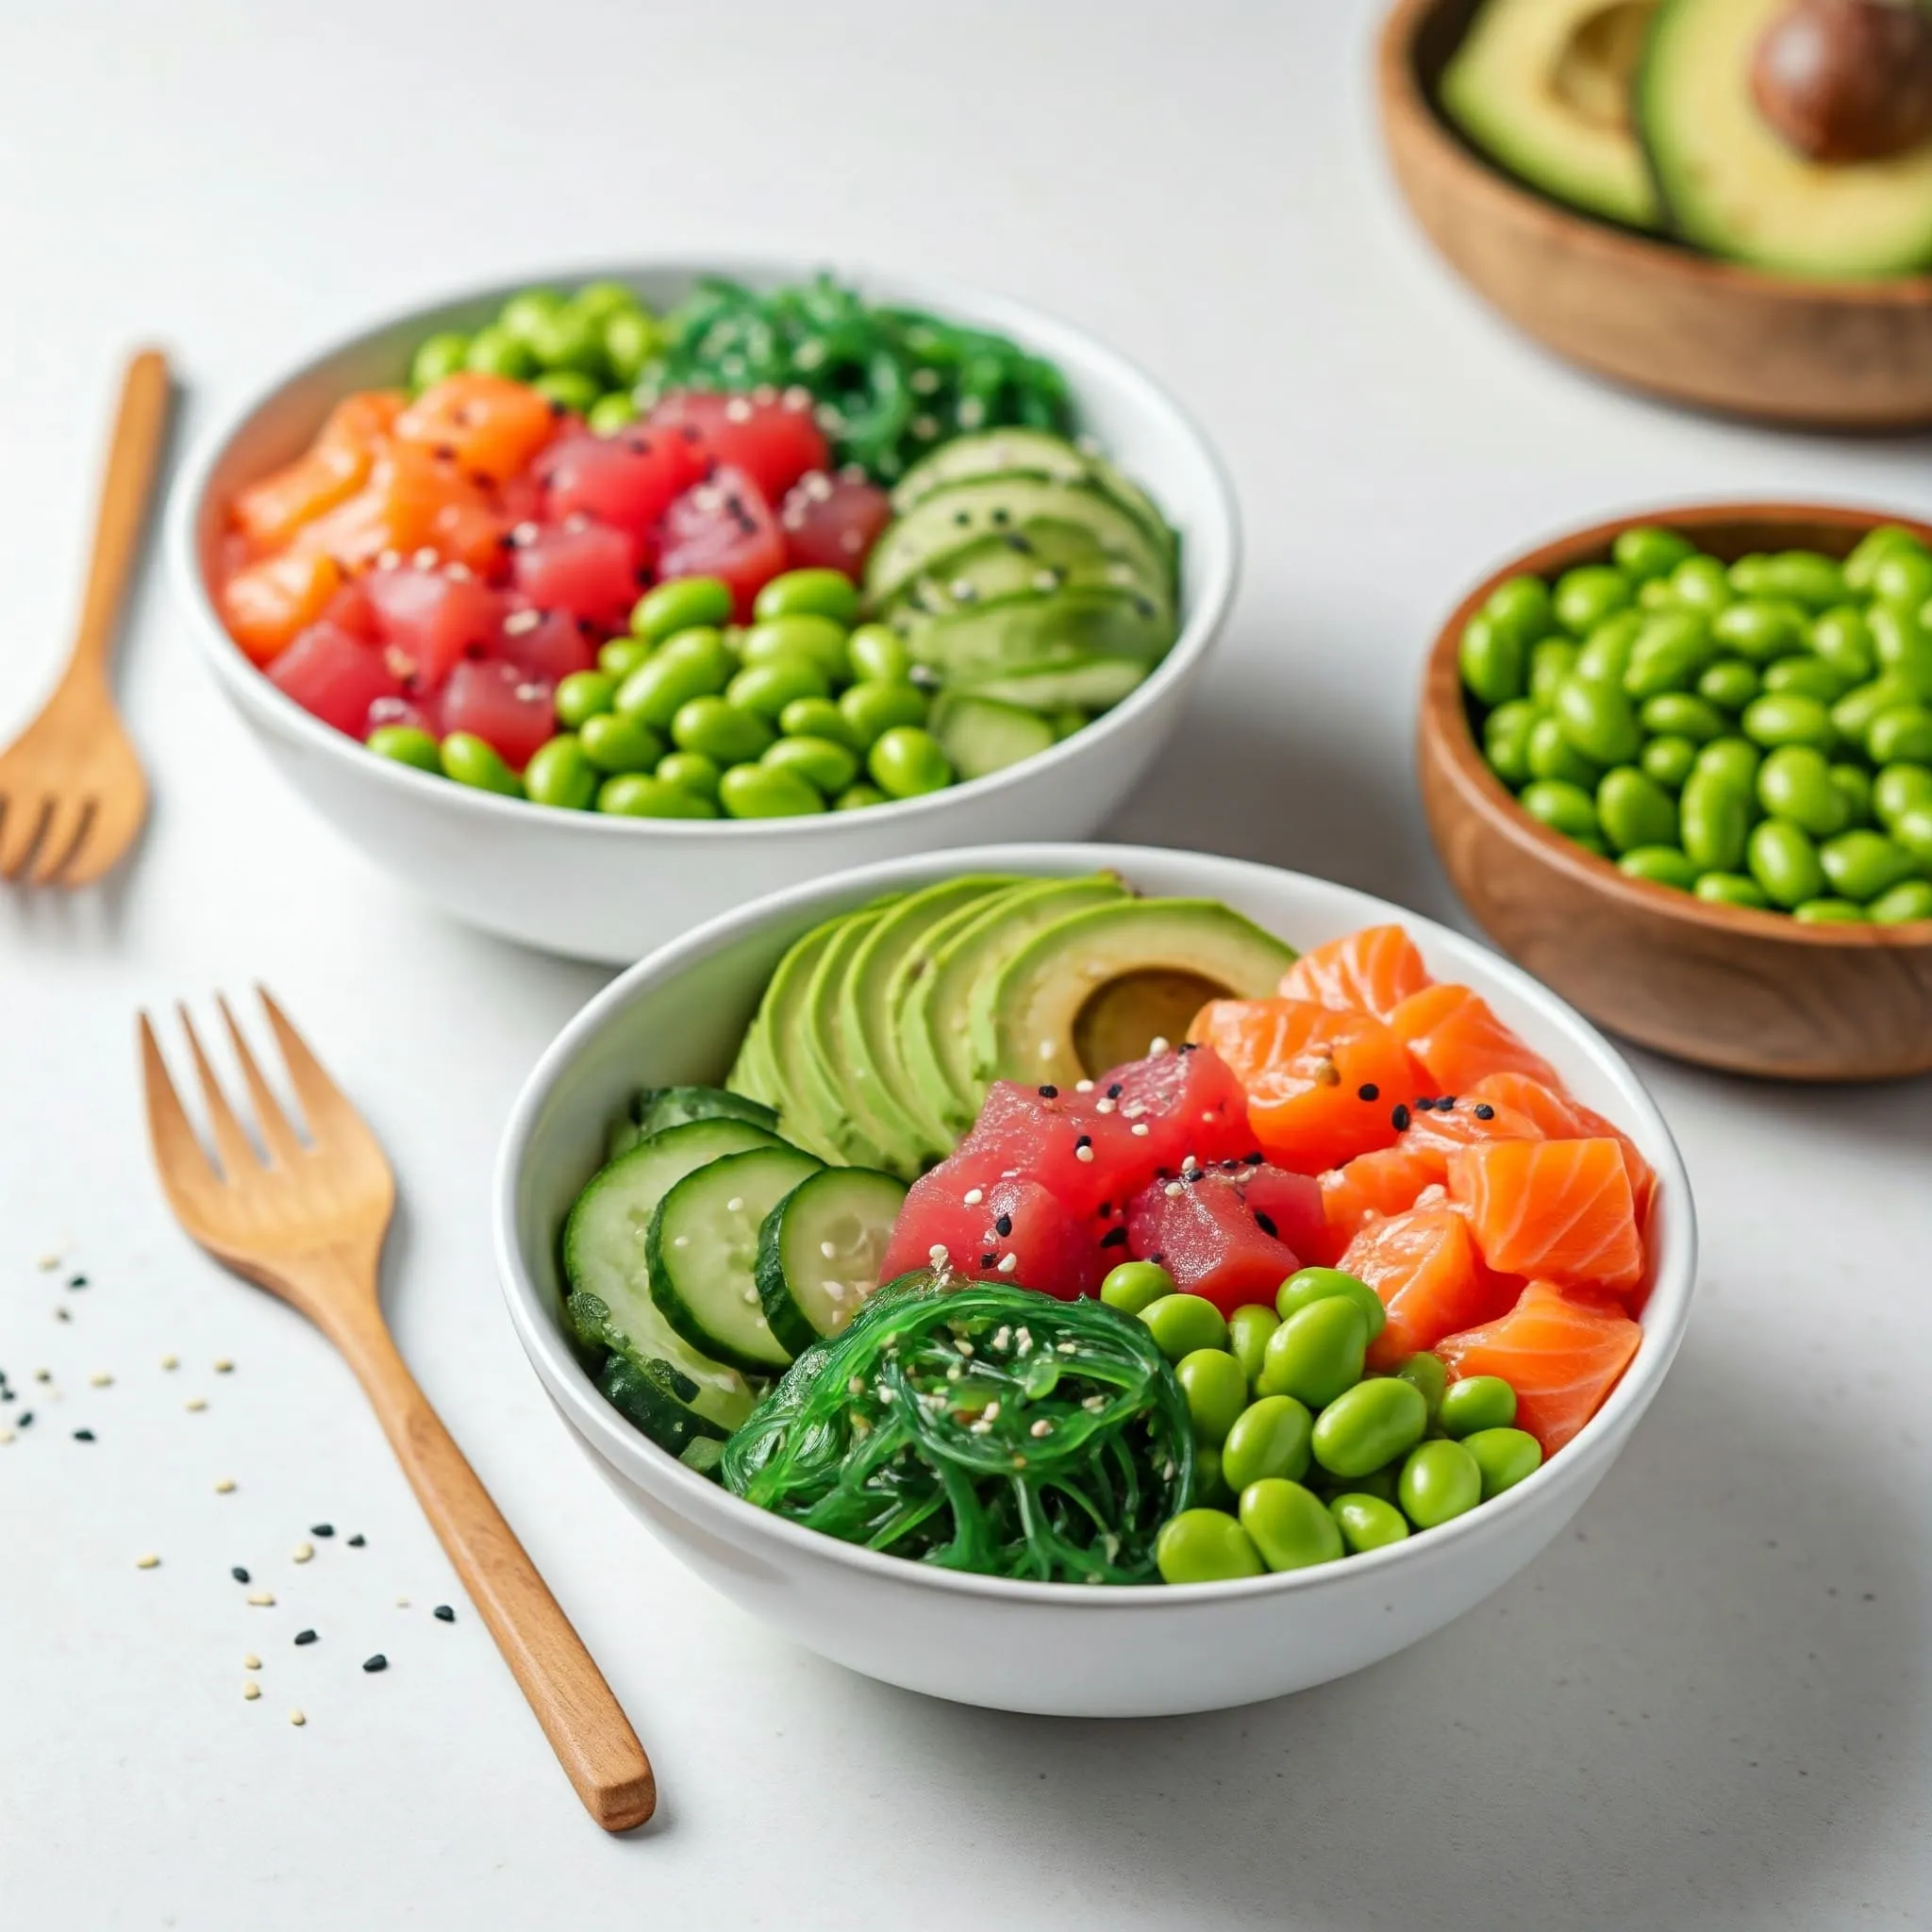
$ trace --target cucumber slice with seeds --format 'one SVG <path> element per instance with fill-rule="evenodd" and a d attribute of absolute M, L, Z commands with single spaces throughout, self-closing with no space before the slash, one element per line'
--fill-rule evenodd
<path fill-rule="evenodd" d="M 775 1135 L 778 1125 L 777 1110 L 752 1097 L 716 1088 L 690 1085 L 640 1090 L 624 1115 L 612 1124 L 608 1138 L 607 1158 L 615 1159 L 647 1138 L 674 1126 L 698 1120 L 722 1117 L 742 1119 Z"/>
<path fill-rule="evenodd" d="M 680 1179 L 663 1197 L 651 1220 L 646 1241 L 651 1297 L 665 1320 L 699 1353 L 751 1374 L 772 1374 L 788 1366 L 792 1354 L 772 1332 L 761 1304 L 755 1277 L 760 1227 L 770 1211 L 807 1177 L 821 1171 L 824 1163 L 801 1150 L 780 1143 L 725 1156 Z"/>
<path fill-rule="evenodd" d="M 796 1356 L 822 1337 L 838 1334 L 878 1284 L 879 1267 L 908 1190 L 901 1180 L 881 1171 L 827 1168 L 803 1180 L 770 1211 L 760 1230 L 755 1276 L 760 1302 L 774 1336 Z"/>
<path fill-rule="evenodd" d="M 962 782 L 986 775 L 1050 749 L 1056 741 L 1053 725 L 1038 711 L 988 699 L 943 692 L 933 707 L 929 725 Z"/>

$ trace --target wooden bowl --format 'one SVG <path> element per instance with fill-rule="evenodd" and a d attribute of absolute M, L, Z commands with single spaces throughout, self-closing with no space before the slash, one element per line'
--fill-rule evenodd
<path fill-rule="evenodd" d="M 1705 903 L 1688 893 L 1632 878 L 1532 819 L 1486 765 L 1472 728 L 1457 661 L 1463 626 L 1500 582 L 1522 572 L 1552 577 L 1575 565 L 1606 560 L 1618 531 L 1637 523 L 1669 525 L 1726 561 L 1748 553 L 1807 546 L 1841 558 L 1874 523 L 1896 522 L 1932 543 L 1932 525 L 1836 507 L 1745 505 L 1666 508 L 1597 525 L 1544 544 L 1496 572 L 1463 599 L 1437 637 L 1428 661 L 1420 714 L 1419 760 L 1424 801 L 1436 846 L 1456 888 L 1480 924 L 1514 958 L 1599 1023 L 1653 1049 L 1725 1071 L 1802 1081 L 1895 1078 L 1932 1070 L 1932 920 L 1892 926 L 1806 924 L 1781 914 Z"/>
<path fill-rule="evenodd" d="M 1397 0 L 1381 33 L 1378 83 L 1384 133 L 1397 182 L 1417 222 L 1449 263 L 1502 314 L 1560 355 L 1624 382 L 1703 408 L 1778 423 L 1825 428 L 1894 429 L 1932 425 L 1932 275 L 1880 282 L 1807 281 L 1724 263 L 1565 208 L 1501 172 L 1464 142 L 1435 106 L 1439 78 L 1481 0 Z"/>

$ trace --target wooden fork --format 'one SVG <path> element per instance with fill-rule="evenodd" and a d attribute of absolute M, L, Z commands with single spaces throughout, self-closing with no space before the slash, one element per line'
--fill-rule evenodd
<path fill-rule="evenodd" d="M 407 1368 L 383 1320 L 378 1294 L 379 1256 L 394 1202 L 394 1178 L 378 1142 L 265 990 L 258 989 L 307 1123 L 308 1139 L 301 1139 L 267 1085 L 225 999 L 219 1005 L 245 1082 L 265 1153 L 258 1155 L 210 1067 L 185 1007 L 179 1014 L 198 1074 L 219 1162 L 209 1162 L 171 1081 L 146 1012 L 139 1020 L 148 1129 L 164 1192 L 184 1229 L 218 1260 L 295 1306 L 334 1343 L 359 1379 L 421 1503 L 581 1800 L 600 1825 L 615 1833 L 644 1823 L 656 1807 L 654 1774 L 644 1751 L 595 1663 Z"/>
<path fill-rule="evenodd" d="M 117 715 L 107 673 L 133 561 L 138 555 L 150 491 L 166 426 L 171 393 L 168 365 L 160 353 L 150 349 L 135 354 L 126 367 L 100 504 L 81 619 L 68 664 L 52 695 L 23 735 L 0 758 L 0 878 L 41 885 L 85 886 L 102 877 L 132 844 L 145 817 L 148 791 L 141 765 Z"/>

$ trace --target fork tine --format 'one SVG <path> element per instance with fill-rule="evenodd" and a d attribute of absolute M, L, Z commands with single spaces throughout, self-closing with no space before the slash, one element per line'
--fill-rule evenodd
<path fill-rule="evenodd" d="M 239 1181 L 249 1169 L 262 1164 L 233 1109 L 209 1063 L 185 1004 L 177 1005 L 177 1015 L 191 1047 L 222 1166 L 229 1182 Z"/>
<path fill-rule="evenodd" d="M 41 842 L 42 832 L 53 810 L 51 799 L 26 800 L 11 796 L 0 803 L 0 879 L 14 880 L 23 873 Z"/>
<path fill-rule="evenodd" d="M 233 1050 L 240 1064 L 249 1092 L 258 1124 L 271 1154 L 271 1164 L 291 1162 L 301 1155 L 303 1148 L 277 1098 L 270 1089 L 225 996 L 217 994 L 217 1001 Z"/>
<path fill-rule="evenodd" d="M 143 1009 L 139 1016 L 143 1091 L 150 1142 L 165 1190 L 172 1199 L 222 1185 L 179 1099 L 162 1057 L 149 1015 Z"/>
<path fill-rule="evenodd" d="M 374 1137 L 358 1112 L 339 1090 L 268 991 L 258 984 L 256 991 L 267 1014 L 309 1126 L 312 1139 L 320 1145 L 332 1137 L 358 1136 L 374 1145 Z"/>
<path fill-rule="evenodd" d="M 59 798 L 49 800 L 47 821 L 30 874 L 30 884 L 42 887 L 65 882 L 63 875 L 78 854 L 95 816 L 95 807 L 92 798 L 82 802 L 77 816 L 70 820 Z"/>

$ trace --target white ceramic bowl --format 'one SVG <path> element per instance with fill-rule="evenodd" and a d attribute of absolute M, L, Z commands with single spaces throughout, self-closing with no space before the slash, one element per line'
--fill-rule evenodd
<path fill-rule="evenodd" d="M 514 1326 L 541 1379 L 597 1470 L 664 1542 L 720 1592 L 808 1647 L 864 1674 L 923 1692 L 1002 1709 L 1081 1716 L 1159 1715 L 1245 1704 L 1325 1681 L 1381 1659 L 1445 1624 L 1507 1581 L 1558 1533 L 1608 1469 L 1659 1387 L 1686 1327 L 1692 1289 L 1696 1233 L 1687 1176 L 1664 1122 L 1630 1068 L 1586 1021 L 1514 966 L 1451 931 L 1349 889 L 1245 862 L 1163 850 L 1090 845 L 1031 845 L 940 854 L 864 870 L 784 893 L 716 921 L 636 965 L 587 1006 L 545 1054 L 516 1103 L 500 1154 L 493 1192 L 497 1256 Z M 1081 1589 L 955 1574 L 849 1546 L 754 1507 L 680 1464 L 631 1427 L 599 1394 L 564 1335 L 556 1258 L 558 1228 L 575 1195 L 599 1162 L 606 1124 L 640 1085 L 716 1080 L 727 1064 L 775 960 L 798 933 L 886 890 L 912 888 L 960 872 L 1085 873 L 1110 866 L 1148 893 L 1215 895 L 1303 949 L 1365 924 L 1400 919 L 1416 938 L 1435 974 L 1473 985 L 1557 1069 L 1578 1096 L 1629 1131 L 1659 1175 L 1655 1285 L 1642 1314 L 1643 1342 L 1624 1379 L 1585 1430 L 1519 1488 L 1448 1525 L 1390 1549 L 1297 1574 L 1188 1588 Z"/>
<path fill-rule="evenodd" d="M 1058 363 L 1071 380 L 1084 427 L 1153 495 L 1182 537 L 1182 630 L 1170 655 L 1140 689 L 1090 727 L 1037 758 L 948 791 L 856 812 L 749 823 L 637 820 L 541 808 L 443 781 L 371 754 L 294 705 L 252 666 L 224 629 L 208 591 L 208 568 L 226 504 L 239 488 L 299 452 L 344 391 L 399 382 L 414 343 L 439 329 L 475 329 L 519 287 L 618 278 L 658 309 L 680 300 L 697 275 L 715 271 L 760 288 L 806 278 L 822 264 L 763 258 L 637 261 L 526 277 L 410 310 L 324 349 L 243 405 L 207 438 L 174 495 L 169 541 L 174 575 L 208 663 L 270 758 L 310 805 L 376 862 L 460 920 L 548 951 L 624 964 L 702 921 L 760 895 L 839 870 L 955 845 L 1017 839 L 1078 839 L 1095 830 L 1139 780 L 1172 730 L 1229 606 L 1239 564 L 1239 522 L 1230 488 L 1205 437 L 1163 389 L 1084 332 L 1027 307 L 961 286 L 840 271 L 873 300 L 918 307 L 1002 332 Z"/>

